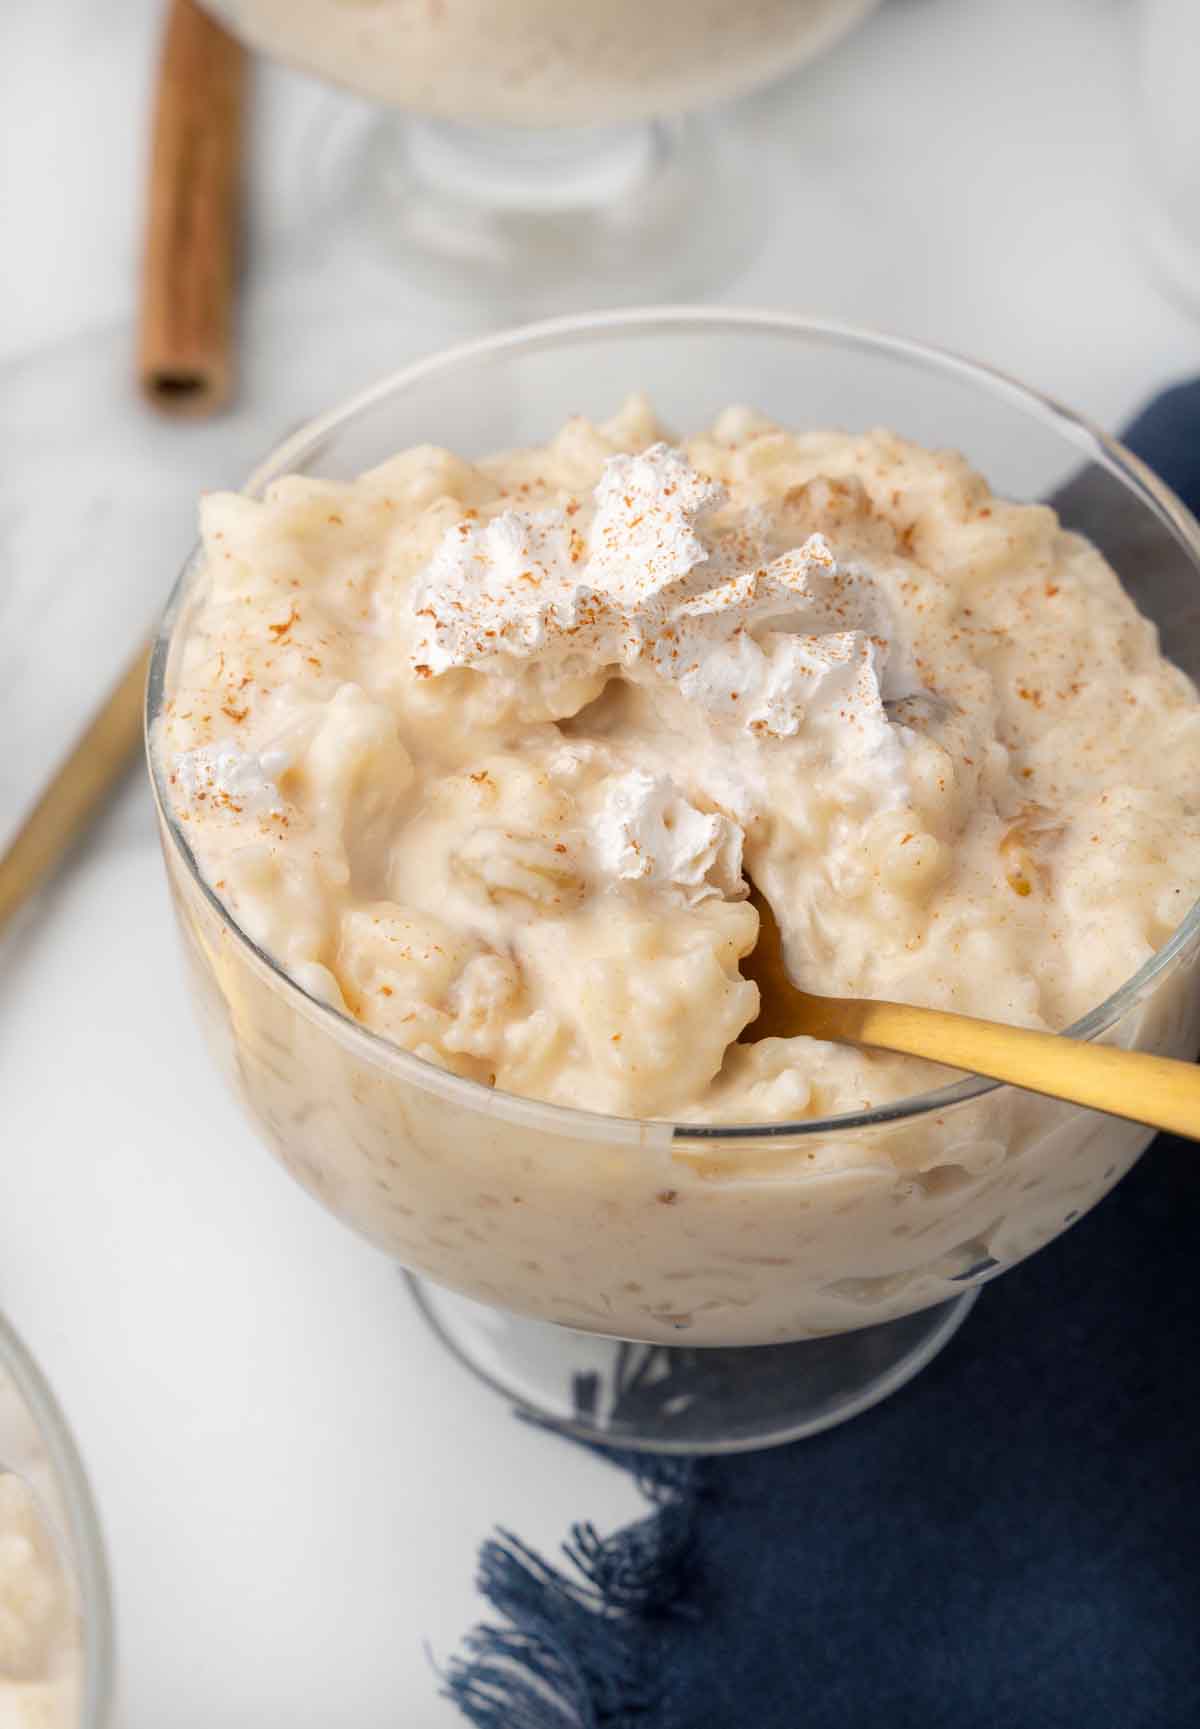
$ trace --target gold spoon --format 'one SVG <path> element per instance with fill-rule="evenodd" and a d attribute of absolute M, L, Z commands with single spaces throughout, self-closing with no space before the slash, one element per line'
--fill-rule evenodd
<path fill-rule="evenodd" d="M 818 996 L 796 989 L 786 971 L 781 935 L 772 910 L 753 884 L 750 898 L 760 916 L 759 940 L 742 968 L 760 987 L 761 1003 L 759 1017 L 743 1032 L 743 1038 L 806 1036 L 833 1042 L 899 1052 L 1016 1085 L 1028 1090 L 1200 1140 L 1200 1065 L 1002 1024 L 947 1011 L 892 1002 Z"/>

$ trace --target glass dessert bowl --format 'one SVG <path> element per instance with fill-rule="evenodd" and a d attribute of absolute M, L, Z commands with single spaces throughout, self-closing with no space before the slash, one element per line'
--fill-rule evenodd
<path fill-rule="evenodd" d="M 726 1450 L 794 1439 L 849 1417 L 904 1384 L 954 1333 L 984 1283 L 1057 1235 L 1112 1187 L 1147 1145 L 1149 1130 L 971 1077 L 855 1114 L 755 1124 L 633 1120 L 502 1093 L 404 1051 L 307 991 L 240 926 L 200 870 L 154 741 L 172 696 L 200 566 L 195 558 L 182 574 L 154 651 L 147 719 L 166 866 L 204 1029 L 257 1127 L 290 1171 L 334 1212 L 410 1270 L 421 1307 L 448 1344 L 482 1377 L 542 1416 L 602 1442 L 686 1451 Z M 440 444 L 470 459 L 542 441 L 580 408 L 608 413 L 632 390 L 645 390 L 668 425 L 705 427 L 728 402 L 747 402 L 786 426 L 892 426 L 929 445 L 964 449 L 1004 497 L 1054 501 L 1065 526 L 1085 532 L 1108 558 L 1186 672 L 1198 671 L 1200 650 L 1182 630 L 1200 563 L 1200 537 L 1189 515 L 1131 455 L 1056 405 L 989 370 L 917 345 L 798 317 L 681 308 L 559 321 L 467 345 L 413 366 L 288 440 L 250 480 L 254 497 L 284 474 L 347 480 L 413 444 Z M 1069 1031 L 1175 1056 L 1194 1056 L 1200 1033 L 1195 973 L 1200 914 L 1193 908 L 1145 965 Z"/>
<path fill-rule="evenodd" d="M 109 1721 L 113 1663 L 110 1594 L 101 1534 L 87 1481 L 67 1425 L 42 1374 L 8 1323 L 0 1315 L 0 1722 L 15 1729 L 102 1729 Z"/>
<path fill-rule="evenodd" d="M 634 0 L 513 0 L 465 5 L 389 0 L 203 0 L 210 10 L 255 48 L 341 85 L 380 106 L 368 117 L 346 113 L 322 136 L 308 178 L 321 187 L 318 223 L 326 233 L 344 219 L 404 271 L 405 279 L 530 316 L 588 303 L 644 301 L 700 292 L 751 257 L 765 225 L 765 211 L 753 192 L 761 176 L 706 111 L 789 71 L 825 50 L 879 3 L 873 0 L 667 0 L 648 8 Z"/>

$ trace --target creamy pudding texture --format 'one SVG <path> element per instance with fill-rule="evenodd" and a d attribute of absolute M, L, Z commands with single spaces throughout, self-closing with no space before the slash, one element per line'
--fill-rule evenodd
<path fill-rule="evenodd" d="M 638 0 L 416 0 L 212 0 L 254 44 L 383 102 L 468 123 L 499 123 L 526 128 L 601 125 L 694 109 L 755 87 L 831 41 L 879 0 L 656 0 L 651 7 Z"/>
<path fill-rule="evenodd" d="M 73 1589 L 47 1518 L 63 1519 L 63 1512 L 54 1480 L 36 1429 L 18 1391 L 0 1369 L 0 1729 L 71 1729 L 79 1720 L 80 1631 Z"/>
<path fill-rule="evenodd" d="M 489 1089 L 620 1116 L 710 1124 L 799 1122 L 894 1102 L 947 1077 L 919 1062 L 799 1040 L 752 1040 L 758 992 L 739 970 L 758 933 L 747 876 L 773 904 L 797 983 L 818 992 L 885 996 L 1057 1028 L 1103 1000 L 1161 946 L 1200 892 L 1200 704 L 1098 552 L 1042 507 L 999 500 L 958 454 L 926 451 L 890 433 L 789 432 L 741 408 L 681 444 L 634 398 L 606 425 L 573 419 L 548 445 L 473 463 L 429 446 L 406 451 L 351 484 L 289 476 L 260 501 L 221 493 L 203 502 L 203 558 L 177 638 L 156 746 L 173 812 L 206 880 L 243 930 L 310 994 L 394 1045 L 482 1086 L 466 1099 L 376 1068 L 242 957 L 173 864 L 175 885 L 219 1042 L 268 1135 L 294 1171 L 360 1229 L 432 1276 L 533 1313 L 649 1338 L 686 1325 L 710 1343 L 791 1337 L 879 1320 L 955 1293 L 966 1273 L 1018 1258 L 1098 1197 L 1145 1144 L 1145 1132 L 1005 1090 L 913 1124 L 748 1146 L 605 1148 L 597 1132 L 487 1118 Z M 1117 1031 L 1125 1041 L 1194 1055 L 1195 1005 L 1180 968 Z"/>
<path fill-rule="evenodd" d="M 1200 890 L 1200 704 L 1093 548 L 1061 530 L 1050 510 L 998 501 L 957 456 L 924 452 L 885 433 L 791 435 L 738 410 L 680 450 L 663 444 L 646 404 L 634 403 L 604 429 L 575 421 L 550 446 L 470 467 L 444 451 L 412 450 L 351 486 L 288 478 L 262 503 L 220 494 L 204 502 L 207 595 L 193 622 L 164 741 L 180 818 L 208 876 L 244 928 L 309 990 L 403 1047 L 490 1086 L 615 1114 L 750 1122 L 864 1109 L 921 1089 L 931 1077 L 913 1063 L 796 1040 L 735 1044 L 758 1004 L 738 965 L 757 937 L 747 873 L 775 907 L 797 983 L 819 992 L 892 996 L 1038 1026 L 1062 1027 L 1114 991 L 1165 939 Z"/>

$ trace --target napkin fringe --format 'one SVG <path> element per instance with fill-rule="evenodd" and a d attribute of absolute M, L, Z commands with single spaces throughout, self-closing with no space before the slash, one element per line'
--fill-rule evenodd
<path fill-rule="evenodd" d="M 553 1567 L 510 1532 L 500 1529 L 482 1548 L 476 1586 L 504 1622 L 478 1626 L 464 1640 L 464 1655 L 451 1660 L 443 1676 L 444 1690 L 476 1729 L 616 1729 L 643 1723 L 659 1702 L 663 1677 L 650 1669 L 646 1640 L 630 1636 L 640 1624 L 661 1617 L 694 1617 L 698 1611 L 684 1598 L 694 1537 L 699 1478 L 695 1460 L 594 1449 L 632 1473 L 656 1511 L 603 1539 L 591 1523 L 575 1524 L 563 1549 L 567 1567 Z"/>

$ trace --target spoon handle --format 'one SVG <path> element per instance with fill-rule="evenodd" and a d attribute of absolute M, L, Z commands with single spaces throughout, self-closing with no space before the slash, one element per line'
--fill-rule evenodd
<path fill-rule="evenodd" d="M 812 1036 L 918 1056 L 1200 1141 L 1200 1066 L 1192 1063 L 987 1021 L 951 1012 L 883 1001 L 822 998 L 804 994 L 804 1031 Z"/>
<path fill-rule="evenodd" d="M 141 648 L 53 776 L 6 851 L 0 852 L 0 931 L 34 890 L 50 875 L 99 809 L 141 742 L 149 648 Z"/>

